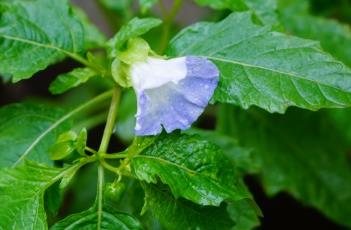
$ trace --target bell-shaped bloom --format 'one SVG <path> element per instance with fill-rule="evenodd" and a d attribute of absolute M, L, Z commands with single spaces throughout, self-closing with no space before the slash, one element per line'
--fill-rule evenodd
<path fill-rule="evenodd" d="M 130 74 L 133 86 L 137 96 L 137 108 L 135 134 L 138 136 L 155 135 L 162 132 L 162 127 L 169 133 L 176 129 L 184 130 L 190 127 L 193 122 L 195 122 L 202 113 L 210 100 L 218 83 L 219 77 L 219 72 L 216 66 L 210 61 L 201 57 L 187 56 L 166 60 L 149 57 L 145 62 L 138 62 L 132 65 L 130 70 Z"/>

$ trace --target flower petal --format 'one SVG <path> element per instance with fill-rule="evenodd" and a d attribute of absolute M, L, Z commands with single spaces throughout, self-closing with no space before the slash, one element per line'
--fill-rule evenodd
<path fill-rule="evenodd" d="M 219 71 L 213 63 L 204 58 L 188 56 L 188 57 L 177 58 L 168 60 L 149 61 L 143 65 L 138 65 L 134 66 L 131 74 L 138 101 L 138 110 L 136 116 L 136 124 L 135 131 L 137 136 L 151 135 L 155 135 L 161 132 L 163 126 L 168 134 L 177 128 L 183 130 L 189 128 L 194 121 L 201 115 L 211 98 L 218 83 Z"/>

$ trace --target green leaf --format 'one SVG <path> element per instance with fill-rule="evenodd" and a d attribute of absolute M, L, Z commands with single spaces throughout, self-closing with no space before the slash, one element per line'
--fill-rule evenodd
<path fill-rule="evenodd" d="M 123 22 L 126 21 L 132 17 L 134 13 L 133 10 L 133 0 L 117 0 L 119 1 L 113 0 L 98 0 L 98 1 L 103 8 L 107 9 L 115 18 L 117 15 L 118 19 L 119 19 L 123 21 Z"/>
<path fill-rule="evenodd" d="M 145 192 L 145 205 L 143 210 L 150 209 L 152 213 L 161 223 L 165 228 L 171 230 L 188 229 L 211 230 L 230 230 L 234 223 L 230 218 L 226 210 L 226 204 L 223 203 L 220 207 L 204 206 L 198 205 L 184 199 L 178 199 L 174 197 L 166 186 L 157 186 L 155 185 L 142 183 L 142 186 Z"/>
<path fill-rule="evenodd" d="M 255 19 L 264 24 L 271 25 L 279 25 L 278 15 L 276 13 L 277 8 L 277 4 L 276 0 L 195 0 L 196 3 L 203 6 L 207 6 L 217 10 L 221 10 L 228 9 L 234 11 L 239 11 L 239 12 L 251 10 L 254 13 Z"/>
<path fill-rule="evenodd" d="M 118 1 L 112 0 L 99 0 L 103 6 L 118 13 L 122 13 L 132 5 L 132 0 L 122 0 Z"/>
<path fill-rule="evenodd" d="M 335 57 L 346 64 L 351 68 L 351 30 L 349 26 L 336 21 L 337 20 L 328 19 L 320 17 L 313 16 L 306 14 L 286 13 L 287 12 L 281 14 L 281 20 L 287 31 L 292 34 L 305 38 L 319 40 L 323 49 L 327 51 Z"/>
<path fill-rule="evenodd" d="M 112 208 L 108 210 L 103 210 L 102 216 L 102 220 L 100 228 L 97 228 L 98 218 L 97 212 L 95 208 L 88 209 L 89 210 L 69 216 L 62 220 L 57 223 L 50 228 L 50 230 L 55 230 L 78 229 L 97 229 L 108 230 L 112 229 L 129 230 L 141 230 L 142 228 L 141 224 L 135 218 L 130 215 L 125 213 L 117 212 L 113 211 Z"/>
<path fill-rule="evenodd" d="M 202 6 L 207 6 L 217 10 L 221 10 L 228 9 L 235 11 L 245 11 L 249 9 L 245 1 L 243 0 L 195 0 L 196 3 Z"/>
<path fill-rule="evenodd" d="M 254 229 L 260 225 L 260 221 L 258 217 L 263 215 L 261 213 L 256 210 L 258 210 L 255 206 L 252 201 L 245 199 L 246 200 L 241 200 L 234 203 L 229 204 L 227 208 L 231 218 L 233 219 L 236 224 L 232 230 L 249 230 Z"/>
<path fill-rule="evenodd" d="M 129 39 L 138 37 L 146 33 L 153 28 L 160 25 L 162 22 L 161 20 L 154 18 L 143 18 L 141 19 L 137 18 L 133 18 L 133 19 L 120 29 L 118 33 L 108 42 L 109 53 L 110 57 L 115 58 L 117 55 L 117 51 L 121 50 L 126 43 Z"/>
<path fill-rule="evenodd" d="M 47 188 L 59 179 L 62 173 L 64 172 L 63 169 L 53 168 L 49 168 L 32 163 L 27 163 L 15 169 L 4 169 L 0 171 L 0 204 L 4 211 L 0 213 L 0 228 L 5 229 L 37 229 L 35 230 L 47 229 L 46 216 L 44 206 L 44 193 Z"/>
<path fill-rule="evenodd" d="M 71 71 L 71 72 L 59 75 L 50 85 L 49 89 L 52 94 L 60 94 L 65 92 L 70 89 L 78 86 L 85 83 L 90 79 L 93 77 L 97 76 L 97 73 L 93 70 L 89 68 L 77 68 Z"/>
<path fill-rule="evenodd" d="M 56 217 L 58 213 L 63 199 L 63 195 L 62 191 L 59 186 L 61 184 L 56 182 L 45 191 L 44 198 L 44 205 L 47 216 L 48 221 L 46 222 L 50 222 L 50 220 L 55 218 Z"/>
<path fill-rule="evenodd" d="M 328 110 L 327 112 L 330 119 L 330 120 L 336 129 L 338 134 L 340 134 L 347 143 L 351 145 L 351 124 L 350 120 L 351 114 L 351 109 L 346 109 L 340 110 L 334 109 L 336 110 Z"/>
<path fill-rule="evenodd" d="M 74 57 L 83 50 L 84 42 L 84 34 L 82 26 L 73 14 L 67 0 L 34 0 L 30 1 L 20 0 L 2 0 L 0 4 L 0 12 L 1 16 L 0 21 L 0 73 L 8 75 L 12 75 L 14 82 L 24 79 L 29 78 L 34 74 L 52 64 L 61 60 L 66 56 Z"/>
<path fill-rule="evenodd" d="M 8 82 L 11 80 L 11 75 L 1 75 L 1 72 L 0 74 L 1 82 L 7 83 Z"/>
<path fill-rule="evenodd" d="M 236 104 L 246 109 L 250 106 L 255 105 L 272 112 L 284 112 L 288 106 L 295 106 L 306 109 L 315 110 L 322 108 L 346 107 L 351 105 L 351 70 L 335 60 L 330 55 L 323 53 L 317 42 L 306 40 L 276 32 L 270 32 L 270 27 L 256 25 L 252 22 L 250 13 L 233 13 L 219 23 L 199 23 L 189 27 L 179 33 L 172 41 L 167 53 L 172 56 L 196 55 L 206 57 L 214 61 L 221 73 L 221 78 L 214 96 L 214 101 Z"/>
<path fill-rule="evenodd" d="M 61 191 L 65 191 L 67 189 L 68 185 L 70 185 L 77 173 L 81 166 L 78 164 L 76 164 L 76 167 L 70 167 L 70 168 L 66 170 L 65 174 L 63 175 L 61 180 L 59 184 L 59 190 Z"/>
<path fill-rule="evenodd" d="M 85 42 L 84 45 L 85 49 L 91 49 L 95 48 L 104 47 L 103 46 L 107 40 L 106 36 L 93 24 L 83 10 L 78 7 L 73 7 L 74 14 L 75 14 L 81 23 L 83 27 L 84 31 L 84 38 Z"/>
<path fill-rule="evenodd" d="M 351 227 L 351 222 L 350 216 L 351 210 L 351 165 L 347 158 L 346 154 L 349 150 L 350 145 L 344 141 L 328 118 L 324 113 L 314 113 L 298 110 L 289 110 L 287 114 L 283 115 L 272 115 L 256 110 L 250 110 L 245 113 L 242 111 L 236 110 L 232 115 L 238 129 L 236 136 L 239 140 L 242 146 L 254 148 L 254 154 L 261 159 L 261 175 L 266 192 L 270 195 L 274 195 L 282 191 L 288 192 L 298 200 L 317 209 L 326 216 L 339 223 Z"/>
<path fill-rule="evenodd" d="M 139 0 L 139 5 L 142 11 L 144 12 L 148 10 L 154 6 L 158 1 L 159 0 Z"/>
<path fill-rule="evenodd" d="M 131 163 L 132 172 L 135 177 L 148 183 L 157 183 L 158 179 L 163 183 L 168 185 L 175 197 L 182 197 L 199 204 L 219 206 L 223 200 L 238 200 L 250 197 L 240 180 L 235 173 L 233 166 L 227 159 L 218 147 L 194 136 L 180 135 L 172 134 L 174 135 L 163 135 L 157 138 L 154 143 L 147 148 L 140 154 L 133 157 Z"/>
<path fill-rule="evenodd" d="M 260 168 L 260 163 L 257 158 L 254 154 L 251 148 L 244 148 L 240 146 L 238 140 L 216 132 L 198 129 L 191 129 L 185 132 L 188 134 L 199 135 L 203 139 L 215 144 L 220 147 L 227 157 L 227 158 L 231 160 L 237 170 L 242 173 L 256 173 Z"/>
<path fill-rule="evenodd" d="M 13 104 L 0 108 L 0 167 L 9 167 L 14 166 L 20 163 L 25 159 L 29 159 L 44 163 L 50 164 L 50 162 L 48 151 L 49 147 L 54 144 L 57 137 L 60 133 L 69 129 L 70 125 L 62 110 L 54 107 L 48 106 L 25 104 Z"/>
<path fill-rule="evenodd" d="M 255 14 L 263 24 L 270 25 L 278 26 L 280 23 L 277 13 L 278 6 L 276 0 L 246 0 L 246 3 L 248 6 Z"/>
<path fill-rule="evenodd" d="M 305 14 L 309 12 L 310 10 L 310 1 L 302 0 L 277 0 L 278 7 L 281 14 L 281 11 L 284 11 L 284 14 L 288 13 L 289 14 Z"/>

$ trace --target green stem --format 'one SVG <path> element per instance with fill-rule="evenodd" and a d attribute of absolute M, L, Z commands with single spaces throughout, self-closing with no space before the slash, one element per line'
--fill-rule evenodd
<path fill-rule="evenodd" d="M 117 115 L 117 111 L 121 92 L 119 87 L 117 86 L 116 85 L 112 98 L 108 115 L 107 120 L 104 131 L 100 146 L 98 152 L 101 153 L 106 153 L 114 127 Z"/>
<path fill-rule="evenodd" d="M 183 1 L 184 0 L 174 0 L 173 6 L 172 7 L 170 11 L 166 15 L 166 10 L 165 10 L 163 5 L 162 2 L 160 3 L 164 21 L 163 26 L 163 30 L 160 45 L 161 43 L 159 51 L 162 55 L 167 47 L 169 41 L 170 35 L 171 24 L 176 16 L 182 5 Z"/>
<path fill-rule="evenodd" d="M 116 119 L 117 115 L 117 111 L 121 93 L 120 89 L 117 85 L 114 90 L 107 119 L 103 135 L 98 152 L 98 156 L 100 157 L 107 151 L 110 140 L 112 134 Z M 97 230 L 101 229 L 102 218 L 103 206 L 103 195 L 104 177 L 104 173 L 103 160 L 101 157 L 100 162 L 100 163 L 98 167 L 98 180 L 97 199 L 98 211 L 97 209 L 98 215 L 98 217 Z"/>
<path fill-rule="evenodd" d="M 102 217 L 103 207 L 103 195 L 104 177 L 104 168 L 101 163 L 100 165 L 99 163 L 98 170 L 98 187 L 97 191 L 98 209 L 98 217 L 97 226 L 97 230 L 101 230 Z"/>
<path fill-rule="evenodd" d="M 119 174 L 119 172 L 118 168 L 116 168 L 113 166 L 107 163 L 106 161 L 102 160 L 101 161 L 101 165 L 108 170 L 116 174 Z"/>
<path fill-rule="evenodd" d="M 87 151 L 94 154 L 98 154 L 96 153 L 98 152 L 93 149 L 87 146 L 85 148 L 86 152 Z"/>
<path fill-rule="evenodd" d="M 114 154 L 104 154 L 101 156 L 105 159 L 119 159 L 128 157 L 128 154 L 112 153 Z"/>

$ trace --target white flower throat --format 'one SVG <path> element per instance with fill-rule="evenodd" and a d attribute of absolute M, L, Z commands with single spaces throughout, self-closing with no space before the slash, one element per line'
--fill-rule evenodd
<path fill-rule="evenodd" d="M 187 73 L 186 59 L 185 57 L 173 58 L 175 59 L 166 60 L 154 58 L 148 58 L 146 62 L 140 62 L 133 64 L 131 68 L 131 72 L 132 82 L 135 89 L 140 92 L 146 89 L 150 89 L 159 87 L 169 82 L 177 83 L 181 80 L 185 78 Z"/>

